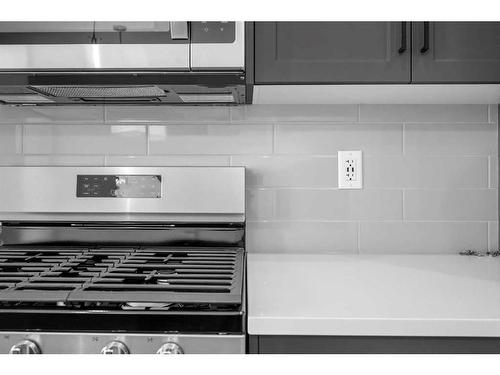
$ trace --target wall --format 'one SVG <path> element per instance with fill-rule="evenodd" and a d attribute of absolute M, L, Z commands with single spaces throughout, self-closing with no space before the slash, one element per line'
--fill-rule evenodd
<path fill-rule="evenodd" d="M 258 105 L 246 107 L 201 107 L 189 109 L 176 107 L 56 107 L 24 108 L 0 107 L 0 165 L 90 165 L 94 166 L 155 165 L 246 166 L 248 187 L 248 250 L 254 252 L 446 253 L 453 253 L 465 249 L 498 249 L 497 173 L 498 169 L 497 131 L 498 111 L 497 106 L 477 105 L 312 105 L 305 106 Z M 357 191 L 338 191 L 336 151 L 357 149 L 364 151 L 364 189 Z"/>

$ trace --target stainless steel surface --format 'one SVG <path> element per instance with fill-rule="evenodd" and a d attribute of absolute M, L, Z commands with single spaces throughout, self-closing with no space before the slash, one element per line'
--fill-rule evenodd
<path fill-rule="evenodd" d="M 218 94 L 214 93 L 210 94 L 211 93 L 205 94 L 201 93 L 199 94 L 180 94 L 179 96 L 183 102 L 188 103 L 215 103 L 213 102 L 220 103 L 234 103 L 235 99 L 233 95 L 229 94 Z"/>
<path fill-rule="evenodd" d="M 171 38 L 175 40 L 183 39 L 187 40 L 189 36 L 188 33 L 188 22 L 170 22 L 170 26 Z"/>
<path fill-rule="evenodd" d="M 109 32 L 113 31 L 132 32 L 167 32 L 171 30 L 171 26 L 172 22 L 164 21 L 97 21 L 93 23 L 93 28 L 97 32 Z M 57 25 L 52 28 L 52 32 L 58 30 Z"/>
<path fill-rule="evenodd" d="M 27 105 L 110 104 L 137 105 L 162 104 L 166 105 L 177 104 L 222 105 L 246 103 L 245 48 L 244 22 L 177 22 L 79 22 L 73 23 L 39 22 L 0 23 L 0 88 L 4 96 L 0 104 Z M 50 86 L 57 86 L 56 93 L 51 92 Z M 44 85 L 44 90 L 36 89 Z"/>
<path fill-rule="evenodd" d="M 14 94 L 6 95 L 0 94 L 0 101 L 2 101 L 6 103 L 6 104 L 13 103 L 18 103 L 20 102 L 28 104 L 33 103 L 51 103 L 54 101 L 53 100 L 37 94 Z"/>
<path fill-rule="evenodd" d="M 137 246 L 174 246 L 187 241 L 209 244 L 213 246 L 241 246 L 244 241 L 244 229 L 241 225 L 239 228 L 228 228 L 212 226 L 207 227 L 195 225 L 184 227 L 169 223 L 165 224 L 124 224 L 112 226 L 75 223 L 68 225 L 44 225 L 44 223 L 33 225 L 9 225 L 2 227 L 0 222 L 0 245 L 22 245 L 26 247 L 33 246 L 61 244 L 81 244 L 99 246 L 114 246 L 118 245 Z M 185 216 L 181 219 L 199 220 L 196 216 L 191 218 Z M 239 221 L 239 217 L 234 217 L 235 221 Z M 45 219 L 42 214 L 39 219 Z M 121 220 L 118 215 L 116 220 Z"/>
<path fill-rule="evenodd" d="M 0 221 L 19 220 L 41 220 L 46 221 L 61 220 L 70 221 L 74 220 L 93 221 L 129 220 L 136 221 L 177 221 L 188 220 L 192 221 L 243 222 L 245 218 L 245 169 L 237 167 L 61 167 L 0 167 Z M 94 175 L 143 175 L 162 175 L 162 193 L 160 199 L 138 198 L 76 198 L 76 185 L 77 175 Z"/>
<path fill-rule="evenodd" d="M 46 44 L 0 44 L 0 69 L 33 71 L 49 69 L 75 70 L 84 69 L 127 69 L 206 70 L 244 70 L 245 41 L 244 22 L 235 22 L 235 39 L 233 43 L 189 43 L 188 22 L 77 22 L 73 23 L 41 22 L 5 22 L 0 22 L 0 32 L 7 33 L 18 32 L 40 32 L 51 33 L 85 32 L 91 35 L 93 31 L 100 32 L 115 32 L 119 34 L 129 31 L 142 32 L 170 32 L 170 39 L 161 44 L 111 44 L 91 43 L 90 38 L 88 44 Z M 185 39 L 187 43 L 177 43 Z"/>
<path fill-rule="evenodd" d="M 30 340 L 22 340 L 22 341 L 13 345 L 9 351 L 9 354 L 41 354 L 41 350 L 40 349 L 36 343 Z"/>
<path fill-rule="evenodd" d="M 192 70 L 215 69 L 245 70 L 245 27 L 244 22 L 235 22 L 235 39 L 233 43 L 192 43 L 190 47 L 191 60 L 190 63 Z"/>
<path fill-rule="evenodd" d="M 35 332 L 0 332 L 0 353 L 9 353 L 12 346 L 24 340 L 29 340 L 37 344 L 43 354 L 69 354 L 74 353 L 99 354 L 104 346 L 113 341 L 118 341 L 127 347 L 131 354 L 155 354 L 166 343 L 174 343 L 180 346 L 186 354 L 245 354 L 245 335 L 189 335 L 149 334 L 91 333 L 57 333 L 49 332 L 45 333 Z"/>
<path fill-rule="evenodd" d="M 33 32 L 37 33 L 50 32 L 91 32 L 93 27 L 93 21 L 75 22 L 44 22 L 46 21 L 36 22 L 2 21 L 0 24 L 0 33 L 28 33 Z"/>
<path fill-rule="evenodd" d="M 112 342 L 108 344 L 101 350 L 101 354 L 130 354 L 130 352 L 126 345 L 119 341 L 112 341 Z"/>
<path fill-rule="evenodd" d="M 189 70 L 189 43 L 179 43 L 177 44 L 68 44 L 20 45 L 0 45 L 0 69 L 21 70 L 66 69 L 70 70 L 89 69 L 152 69 Z"/>
<path fill-rule="evenodd" d="M 158 349 L 157 354 L 167 354 L 171 355 L 184 354 L 184 352 L 182 348 L 177 344 L 173 342 L 168 342 L 163 345 Z"/>

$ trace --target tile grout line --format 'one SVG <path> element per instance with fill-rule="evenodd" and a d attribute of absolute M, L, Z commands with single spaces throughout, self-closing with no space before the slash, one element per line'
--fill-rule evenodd
<path fill-rule="evenodd" d="M 21 124 L 20 127 L 21 130 L 19 136 L 20 134 L 20 138 L 19 149 L 21 157 L 24 159 L 24 141 L 25 135 L 24 137 L 25 129 L 24 124 Z"/>
<path fill-rule="evenodd" d="M 402 216 L 401 221 L 404 222 L 405 220 L 405 189 L 402 189 Z"/>
<path fill-rule="evenodd" d="M 276 153 L 276 148 L 277 130 L 277 124 L 275 123 L 273 123 L 272 142 L 272 154 L 275 155 Z"/>
<path fill-rule="evenodd" d="M 487 250 L 492 251 L 494 250 L 492 249 L 491 249 L 490 232 L 490 222 L 487 222 L 487 229 L 486 233 L 487 237 Z"/>
<path fill-rule="evenodd" d="M 357 251 L 358 255 L 361 254 L 361 223 L 359 220 L 357 223 Z"/>
<path fill-rule="evenodd" d="M 491 180 L 491 156 L 488 156 L 488 174 L 487 172 L 488 178 L 488 188 L 492 189 Z"/>
<path fill-rule="evenodd" d="M 436 220 L 438 219 L 413 219 L 402 221 L 398 219 L 380 219 L 376 218 L 372 219 L 351 219 L 347 218 L 341 219 L 288 219 L 278 218 L 273 220 L 267 219 L 248 219 L 249 222 L 291 223 L 348 223 L 352 224 L 361 223 L 378 224 L 376 223 L 403 224 L 410 224 L 414 223 L 423 224 L 461 224 L 488 223 L 491 219 L 470 219 L 466 220 L 448 219 Z"/>
<path fill-rule="evenodd" d="M 277 218 L 276 212 L 277 212 L 276 202 L 277 198 L 276 200 L 277 191 L 273 191 L 272 194 L 272 203 L 271 201 L 272 208 L 271 212 L 272 216 L 272 220 L 276 220 Z"/>
<path fill-rule="evenodd" d="M 146 156 L 151 156 L 150 153 L 150 126 L 148 123 L 146 126 Z"/>
<path fill-rule="evenodd" d="M 106 124 L 107 120 L 107 116 L 106 114 L 107 110 L 106 109 L 106 105 L 104 105 L 102 106 L 103 110 L 103 124 Z"/>

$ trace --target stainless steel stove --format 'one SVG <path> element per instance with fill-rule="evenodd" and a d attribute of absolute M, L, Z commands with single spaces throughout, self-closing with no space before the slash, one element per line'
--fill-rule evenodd
<path fill-rule="evenodd" d="M 0 176 L 0 353 L 28 354 L 47 353 L 92 353 L 115 354 L 143 353 L 178 354 L 187 353 L 245 353 L 245 215 L 244 168 L 220 167 L 164 167 L 160 168 L 68 167 L 1 167 Z"/>

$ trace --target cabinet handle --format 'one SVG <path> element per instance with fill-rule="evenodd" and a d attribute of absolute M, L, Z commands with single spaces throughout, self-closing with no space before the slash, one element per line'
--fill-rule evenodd
<path fill-rule="evenodd" d="M 429 22 L 424 22 L 424 28 L 423 33 L 424 39 L 424 43 L 420 51 L 421 54 L 425 54 L 429 49 Z"/>
<path fill-rule="evenodd" d="M 399 50 L 398 48 L 398 53 L 401 54 L 403 54 L 407 49 L 407 28 L 406 26 L 407 22 L 401 22 L 401 44 Z"/>

